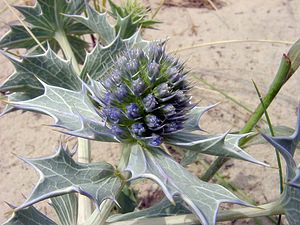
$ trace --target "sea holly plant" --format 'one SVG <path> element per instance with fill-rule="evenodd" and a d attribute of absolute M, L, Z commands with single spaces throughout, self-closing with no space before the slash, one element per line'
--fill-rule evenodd
<path fill-rule="evenodd" d="M 134 224 L 133 218 L 148 225 L 146 217 L 161 217 L 192 213 L 196 216 L 190 222 L 200 221 L 203 225 L 213 225 L 219 220 L 286 214 L 288 220 L 291 225 L 296 225 L 299 220 L 299 170 L 296 166 L 293 156 L 299 139 L 299 118 L 294 136 L 286 138 L 276 138 L 263 135 L 284 156 L 287 166 L 286 188 L 278 201 L 257 207 L 239 198 L 229 190 L 219 184 L 207 182 L 207 177 L 201 179 L 187 170 L 185 166 L 197 160 L 199 153 L 242 160 L 262 166 L 266 164 L 254 158 L 241 148 L 241 144 L 256 136 L 249 132 L 216 134 L 205 134 L 199 124 L 201 116 L 214 106 L 203 107 L 194 102 L 190 93 L 192 85 L 188 78 L 189 73 L 184 64 L 176 57 L 167 53 L 165 42 L 143 40 L 141 30 L 155 25 L 156 21 L 148 18 L 148 10 L 132 0 L 121 6 L 109 0 L 110 7 L 103 12 L 99 8 L 99 4 L 91 5 L 88 1 L 38 0 L 33 7 L 16 7 L 24 16 L 25 28 L 16 24 L 0 41 L 2 52 L 15 67 L 15 71 L 0 87 L 6 106 L 2 114 L 10 113 L 16 110 L 31 111 L 48 115 L 54 119 L 54 127 L 65 134 L 95 141 L 119 143 L 122 147 L 119 165 L 115 166 L 105 162 L 77 163 L 65 143 L 61 143 L 54 154 L 47 157 L 33 159 L 21 158 L 40 174 L 40 179 L 32 192 L 21 206 L 12 206 L 13 216 L 4 224 L 73 224 L 79 224 L 79 210 L 82 203 L 76 199 L 82 195 L 91 199 L 95 207 L 95 212 L 82 224 Z M 165 196 L 159 203 L 149 208 L 136 211 L 134 194 L 131 188 L 135 181 L 149 179 L 159 184 Z M 299 43 L 297 42 L 283 59 L 277 78 L 282 80 L 275 82 L 280 88 L 299 66 Z M 34 204 L 47 199 L 57 214 L 60 221 L 54 221 L 44 215 L 35 208 Z M 231 203 L 244 206 L 237 209 L 218 212 L 221 203 Z M 16 56 L 10 50 L 15 48 L 24 48 L 28 51 L 23 56 Z M 182 224 L 186 222 L 178 220 L 172 224 Z M 107 21 L 115 19 L 114 26 Z M 91 37 L 89 45 L 86 36 Z M 75 44 L 74 40 L 82 44 Z M 88 52 L 82 55 L 83 50 Z"/>

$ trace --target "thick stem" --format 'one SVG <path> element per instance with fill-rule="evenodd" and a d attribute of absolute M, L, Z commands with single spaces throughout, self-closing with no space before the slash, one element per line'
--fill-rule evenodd
<path fill-rule="evenodd" d="M 255 208 L 242 208 L 227 210 L 223 210 L 218 213 L 217 218 L 217 222 L 226 221 L 239 219 L 246 218 L 252 218 L 264 216 L 283 214 L 283 210 L 280 206 L 280 201 L 274 202 L 262 205 Z M 200 225 L 199 219 L 192 214 L 187 214 L 189 215 L 171 216 L 167 217 L 151 218 L 142 219 L 138 220 L 124 221 L 111 223 L 107 223 L 107 225 L 151 225 L 155 224 L 160 225 Z"/>
<path fill-rule="evenodd" d="M 206 171 L 204 174 L 205 175 L 202 175 L 200 179 L 207 182 L 211 179 L 222 166 L 226 161 L 230 158 L 218 157 Z"/>
<path fill-rule="evenodd" d="M 115 205 L 115 202 L 110 199 L 106 199 L 101 205 L 100 210 L 96 209 L 88 220 L 84 225 L 105 225 L 107 219 L 110 215 L 111 211 Z M 117 170 L 120 172 L 123 180 L 122 184 L 115 196 L 117 198 L 123 189 L 130 174 L 126 172 L 127 173 L 123 173 L 123 172 L 127 165 L 129 158 L 131 149 L 131 145 L 129 144 L 124 144 L 123 146 L 122 153 Z"/>
<path fill-rule="evenodd" d="M 60 45 L 67 59 L 71 60 L 71 62 L 75 71 L 79 76 L 80 72 L 80 68 L 78 63 L 72 50 L 64 31 L 57 31 L 55 34 L 55 38 Z M 92 213 L 92 204 L 91 200 L 86 197 L 82 195 L 78 195 L 78 224 L 82 224 L 89 218 Z M 90 163 L 91 159 L 90 141 L 85 139 L 79 138 L 78 139 L 78 162 L 85 163 Z"/>
<path fill-rule="evenodd" d="M 280 65 L 280 66 L 276 75 L 268 91 L 266 96 L 264 97 L 262 101 L 257 107 L 255 111 L 250 118 L 243 128 L 240 132 L 240 134 L 244 134 L 250 132 L 256 125 L 272 102 L 288 78 L 289 71 L 291 67 L 291 63 L 289 58 L 285 55 L 284 54 Z M 223 157 L 218 157 L 216 160 L 206 172 L 203 176 L 204 178 L 208 179 L 207 181 L 212 178 L 217 171 L 221 168 L 228 159 L 227 159 Z M 244 139 L 240 141 L 239 145 L 241 146 L 247 143 L 248 139 Z"/>

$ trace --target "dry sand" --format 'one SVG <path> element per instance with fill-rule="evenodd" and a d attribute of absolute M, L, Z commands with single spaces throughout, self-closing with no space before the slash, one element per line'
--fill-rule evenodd
<path fill-rule="evenodd" d="M 160 39 L 169 38 L 167 47 L 170 51 L 197 44 L 225 40 L 280 40 L 294 42 L 300 37 L 299 25 L 300 17 L 300 2 L 296 0 L 223 0 L 225 5 L 216 12 L 206 9 L 175 7 L 163 7 L 157 18 L 164 22 L 158 26 L 159 30 L 150 30 L 145 33 L 146 39 Z M 187 60 L 187 66 L 199 77 L 203 78 L 221 90 L 232 96 L 253 110 L 259 101 L 257 97 L 251 79 L 256 82 L 262 93 L 265 93 L 277 70 L 282 54 L 288 51 L 289 45 L 284 44 L 249 42 L 225 44 L 182 51 L 177 53 L 183 60 Z M 60 134 L 43 125 L 52 123 L 51 119 L 37 114 L 16 112 L 8 115 L 0 119 L 0 148 L 2 155 L 0 159 L 1 176 L 0 191 L 0 222 L 4 221 L 10 208 L 3 201 L 18 205 L 24 201 L 22 194 L 28 195 L 38 178 L 35 172 L 15 156 L 34 157 L 52 154 Z M 260 204 L 278 198 L 278 179 L 276 170 L 257 166 L 237 160 L 231 160 L 222 171 L 232 182 L 250 195 Z M 208 87 L 194 79 L 195 83 L 195 101 L 200 101 L 200 105 L 207 105 L 222 102 L 217 107 L 205 115 L 202 120 L 202 127 L 209 132 L 224 132 L 231 128 L 233 132 L 241 128 L 249 116 L 247 112 L 234 104 L 215 91 L 211 91 Z M 300 75 L 298 71 L 284 87 L 274 103 L 270 108 L 269 113 L 273 123 L 294 127 L 296 119 L 296 108 L 299 102 L 299 95 Z M 107 160 L 112 163 L 116 164 L 119 156 L 119 147 L 115 145 L 101 144 L 93 142 L 93 160 Z M 258 159 L 267 162 L 272 166 L 276 166 L 274 150 L 262 145 L 248 150 Z M 0 80 L 2 83 L 13 71 L 13 66 L 1 55 L 0 62 L 1 67 Z M 6 11 L 0 15 L 0 21 L 7 23 L 14 19 L 10 12 Z M 252 219 L 219 224 L 256 224 Z M 154 8 L 158 7 L 159 0 L 147 1 Z M 8 28 L 4 23 L 0 33 L 4 34 Z"/>

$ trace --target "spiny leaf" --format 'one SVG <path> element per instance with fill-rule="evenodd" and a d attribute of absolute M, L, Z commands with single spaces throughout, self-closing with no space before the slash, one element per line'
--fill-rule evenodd
<path fill-rule="evenodd" d="M 11 218 L 6 222 L 3 225 L 48 225 L 58 225 L 35 208 L 32 206 L 19 210 L 15 211 L 14 212 Z"/>
<path fill-rule="evenodd" d="M 76 194 L 74 193 L 69 193 L 71 194 L 67 194 L 51 198 L 51 206 L 55 209 L 56 213 L 60 219 L 61 225 L 77 225 L 78 207 L 78 199 Z"/>
<path fill-rule="evenodd" d="M 44 87 L 44 93 L 37 97 L 29 100 L 21 101 L 10 101 L 8 105 L 18 109 L 20 109 L 38 112 L 51 116 L 55 121 L 55 126 L 63 128 L 70 130 L 65 133 L 67 133 L 75 136 L 79 136 L 91 139 L 95 139 L 103 141 L 108 141 L 117 142 L 116 138 L 112 135 L 101 119 L 87 94 L 87 89 L 83 86 L 81 91 L 76 91 L 60 88 L 62 87 L 51 86 L 41 81 L 40 81 Z"/>
<path fill-rule="evenodd" d="M 111 199 L 115 202 L 115 195 L 121 187 L 122 182 L 120 178 L 115 175 L 115 170 L 112 165 L 104 162 L 85 164 L 75 162 L 68 154 L 64 148 L 60 146 L 56 154 L 52 156 L 38 159 L 24 159 L 24 161 L 28 163 L 36 169 L 40 175 L 40 179 L 30 196 L 18 209 L 24 208 L 45 199 L 69 193 L 76 192 L 91 198 L 98 207 L 104 199 Z"/>
<path fill-rule="evenodd" d="M 103 45 L 107 45 L 113 42 L 113 41 L 116 37 L 116 33 L 115 28 L 111 25 L 109 24 L 107 16 L 107 13 L 100 13 L 93 9 L 91 6 L 87 5 L 86 9 L 87 11 L 87 17 L 79 16 L 81 15 L 70 15 L 68 16 L 79 22 L 83 24 L 87 27 L 89 28 L 98 35 L 100 41 Z"/>
<path fill-rule="evenodd" d="M 147 19 L 150 9 L 143 6 L 140 2 L 141 1 L 133 0 L 128 0 L 120 6 L 116 5 L 112 0 L 108 0 L 112 11 L 111 15 L 117 20 L 116 29 L 120 34 L 121 38 L 127 38 L 131 36 L 135 33 L 137 29 L 142 28 L 154 28 L 151 26 L 160 22 L 151 19 Z"/>
<path fill-rule="evenodd" d="M 0 47 L 3 48 L 7 47 L 8 48 L 24 48 L 28 49 L 32 48 L 37 45 L 36 44 L 36 43 L 31 36 L 22 25 L 16 25 L 15 26 L 11 26 L 11 30 L 8 34 L 4 35 L 0 42 Z M 49 35 L 50 35 L 49 31 L 43 29 L 37 28 L 36 29 L 35 27 L 31 29 L 32 32 L 40 42 L 43 42 L 48 39 Z"/>
<path fill-rule="evenodd" d="M 217 104 L 206 107 L 195 107 L 190 111 L 188 115 L 188 119 L 184 124 L 184 130 L 189 131 L 194 131 L 198 130 L 202 131 L 202 129 L 200 127 L 200 120 L 203 114 L 210 110 L 212 108 L 216 106 L 216 105 Z"/>
<path fill-rule="evenodd" d="M 271 144 L 281 153 L 283 157 L 286 162 L 286 186 L 284 187 L 284 191 L 281 197 L 282 199 L 282 207 L 284 208 L 285 214 L 288 220 L 290 225 L 298 225 L 300 220 L 300 176 L 300 167 L 297 168 L 296 163 L 293 157 L 298 143 L 300 140 L 300 107 L 298 107 L 298 118 L 296 127 L 295 131 L 291 136 L 283 137 L 273 137 L 263 134 L 262 134 L 265 139 Z"/>
<path fill-rule="evenodd" d="M 219 205 L 223 202 L 227 202 L 246 205 L 230 192 L 221 186 L 220 185 L 203 182 L 186 170 L 179 164 L 167 155 L 157 148 L 145 149 L 138 145 L 134 145 L 132 148 L 128 164 L 126 170 L 130 171 L 132 175 L 131 179 L 146 178 L 151 179 L 159 184 L 167 197 L 174 205 L 175 203 L 174 196 L 178 196 L 188 205 L 189 209 L 195 213 L 203 225 L 212 225 L 216 223 L 216 217 Z"/>
<path fill-rule="evenodd" d="M 294 129 L 286 126 L 282 126 L 281 125 L 277 126 L 273 126 L 273 129 L 276 136 L 289 136 L 293 134 L 294 133 Z M 268 142 L 260 135 L 256 134 L 255 134 L 254 134 L 244 146 L 245 148 L 253 145 L 264 144 Z M 262 133 L 266 134 L 270 136 L 271 135 L 270 130 L 269 128 L 262 128 L 261 130 L 260 128 L 260 133 Z M 299 144 L 298 147 L 299 149 Z"/>
<path fill-rule="evenodd" d="M 39 55 L 35 55 L 25 56 L 20 60 L 17 59 L 6 54 L 4 55 L 12 62 L 15 67 L 16 71 L 1 85 L 0 90 L 2 92 L 23 92 L 29 94 L 33 96 L 37 96 L 41 94 L 44 90 L 43 86 L 38 79 L 50 85 L 56 86 L 76 91 L 80 91 L 82 84 L 80 80 L 73 69 L 70 62 L 62 59 L 58 56 L 50 48 L 44 53 Z"/>
<path fill-rule="evenodd" d="M 108 218 L 107 222 L 111 223 L 112 222 L 131 220 L 138 218 L 161 217 L 170 216 L 174 215 L 187 214 L 191 212 L 185 207 L 182 205 L 185 205 L 184 201 L 178 197 L 174 197 L 175 203 L 177 204 L 173 205 L 167 198 L 164 198 L 159 202 L 155 204 L 149 208 L 128 213 L 120 215 L 114 215 Z"/>
<path fill-rule="evenodd" d="M 15 66 L 16 70 L 0 88 L 0 91 L 8 92 L 8 104 L 5 109 L 4 113 L 10 112 L 14 109 L 20 109 L 39 112 L 51 116 L 55 121 L 55 125 L 69 130 L 70 134 L 103 141 L 118 141 L 110 133 L 102 121 L 88 95 L 88 91 L 73 69 L 71 65 L 70 61 L 66 61 L 60 58 L 49 48 L 47 52 L 40 55 L 26 56 L 21 61 L 11 57 L 9 58 Z"/>
<path fill-rule="evenodd" d="M 123 40 L 118 35 L 116 38 L 110 45 L 106 46 L 102 46 L 98 43 L 92 51 L 92 52 L 88 53 L 87 57 L 80 75 L 81 79 L 85 82 L 89 82 L 89 77 L 94 80 L 98 80 L 106 74 L 111 68 L 114 64 L 118 55 L 123 51 L 130 47 L 137 46 L 146 47 L 148 43 L 141 39 L 140 32 L 136 32 L 131 38 Z"/>
<path fill-rule="evenodd" d="M 24 16 L 24 20 L 29 24 L 29 28 L 40 42 L 53 42 L 55 39 L 55 32 L 65 32 L 68 39 L 72 39 L 77 38 L 73 35 L 82 35 L 90 33 L 92 32 L 82 24 L 76 22 L 71 18 L 65 16 L 62 14 L 80 14 L 83 12 L 85 4 L 84 0 L 63 1 L 59 0 L 38 0 L 36 4 L 33 7 L 29 6 L 19 6 L 15 8 Z M 9 48 L 7 49 L 23 48 L 30 49 L 37 46 L 35 41 L 21 25 L 15 25 L 10 28 L 12 29 L 0 40 L 0 48 Z M 71 41 L 72 48 L 77 50 L 83 53 L 88 44 L 75 45 L 77 44 Z M 84 59 L 77 54 L 75 54 L 79 62 L 83 63 Z"/>
<path fill-rule="evenodd" d="M 179 147 L 185 150 L 190 151 L 197 153 L 206 154 L 225 157 L 230 157 L 245 160 L 254 163 L 262 165 L 267 165 L 257 160 L 247 153 L 240 148 L 238 144 L 241 139 L 249 135 L 250 134 L 242 134 L 244 135 L 236 134 L 230 134 L 226 133 L 221 135 L 202 135 L 195 133 L 191 133 L 183 131 L 171 135 L 166 138 L 166 143 L 172 145 Z M 191 153 L 194 155 L 194 159 L 196 159 L 196 154 Z"/>

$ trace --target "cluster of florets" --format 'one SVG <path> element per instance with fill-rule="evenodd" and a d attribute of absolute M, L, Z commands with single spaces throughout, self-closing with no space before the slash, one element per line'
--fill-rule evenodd
<path fill-rule="evenodd" d="M 154 146 L 158 146 L 163 142 L 163 137 L 183 129 L 187 113 L 193 106 L 190 101 L 190 97 L 187 93 L 190 88 L 186 80 L 186 72 L 184 71 L 183 64 L 173 57 L 165 53 L 164 45 L 160 43 L 155 43 L 145 50 L 138 48 L 128 50 L 119 57 L 112 70 L 102 83 L 105 91 L 100 96 L 101 106 L 101 114 L 105 121 L 107 126 L 116 137 L 124 142 L 142 142 L 148 145 Z"/>

